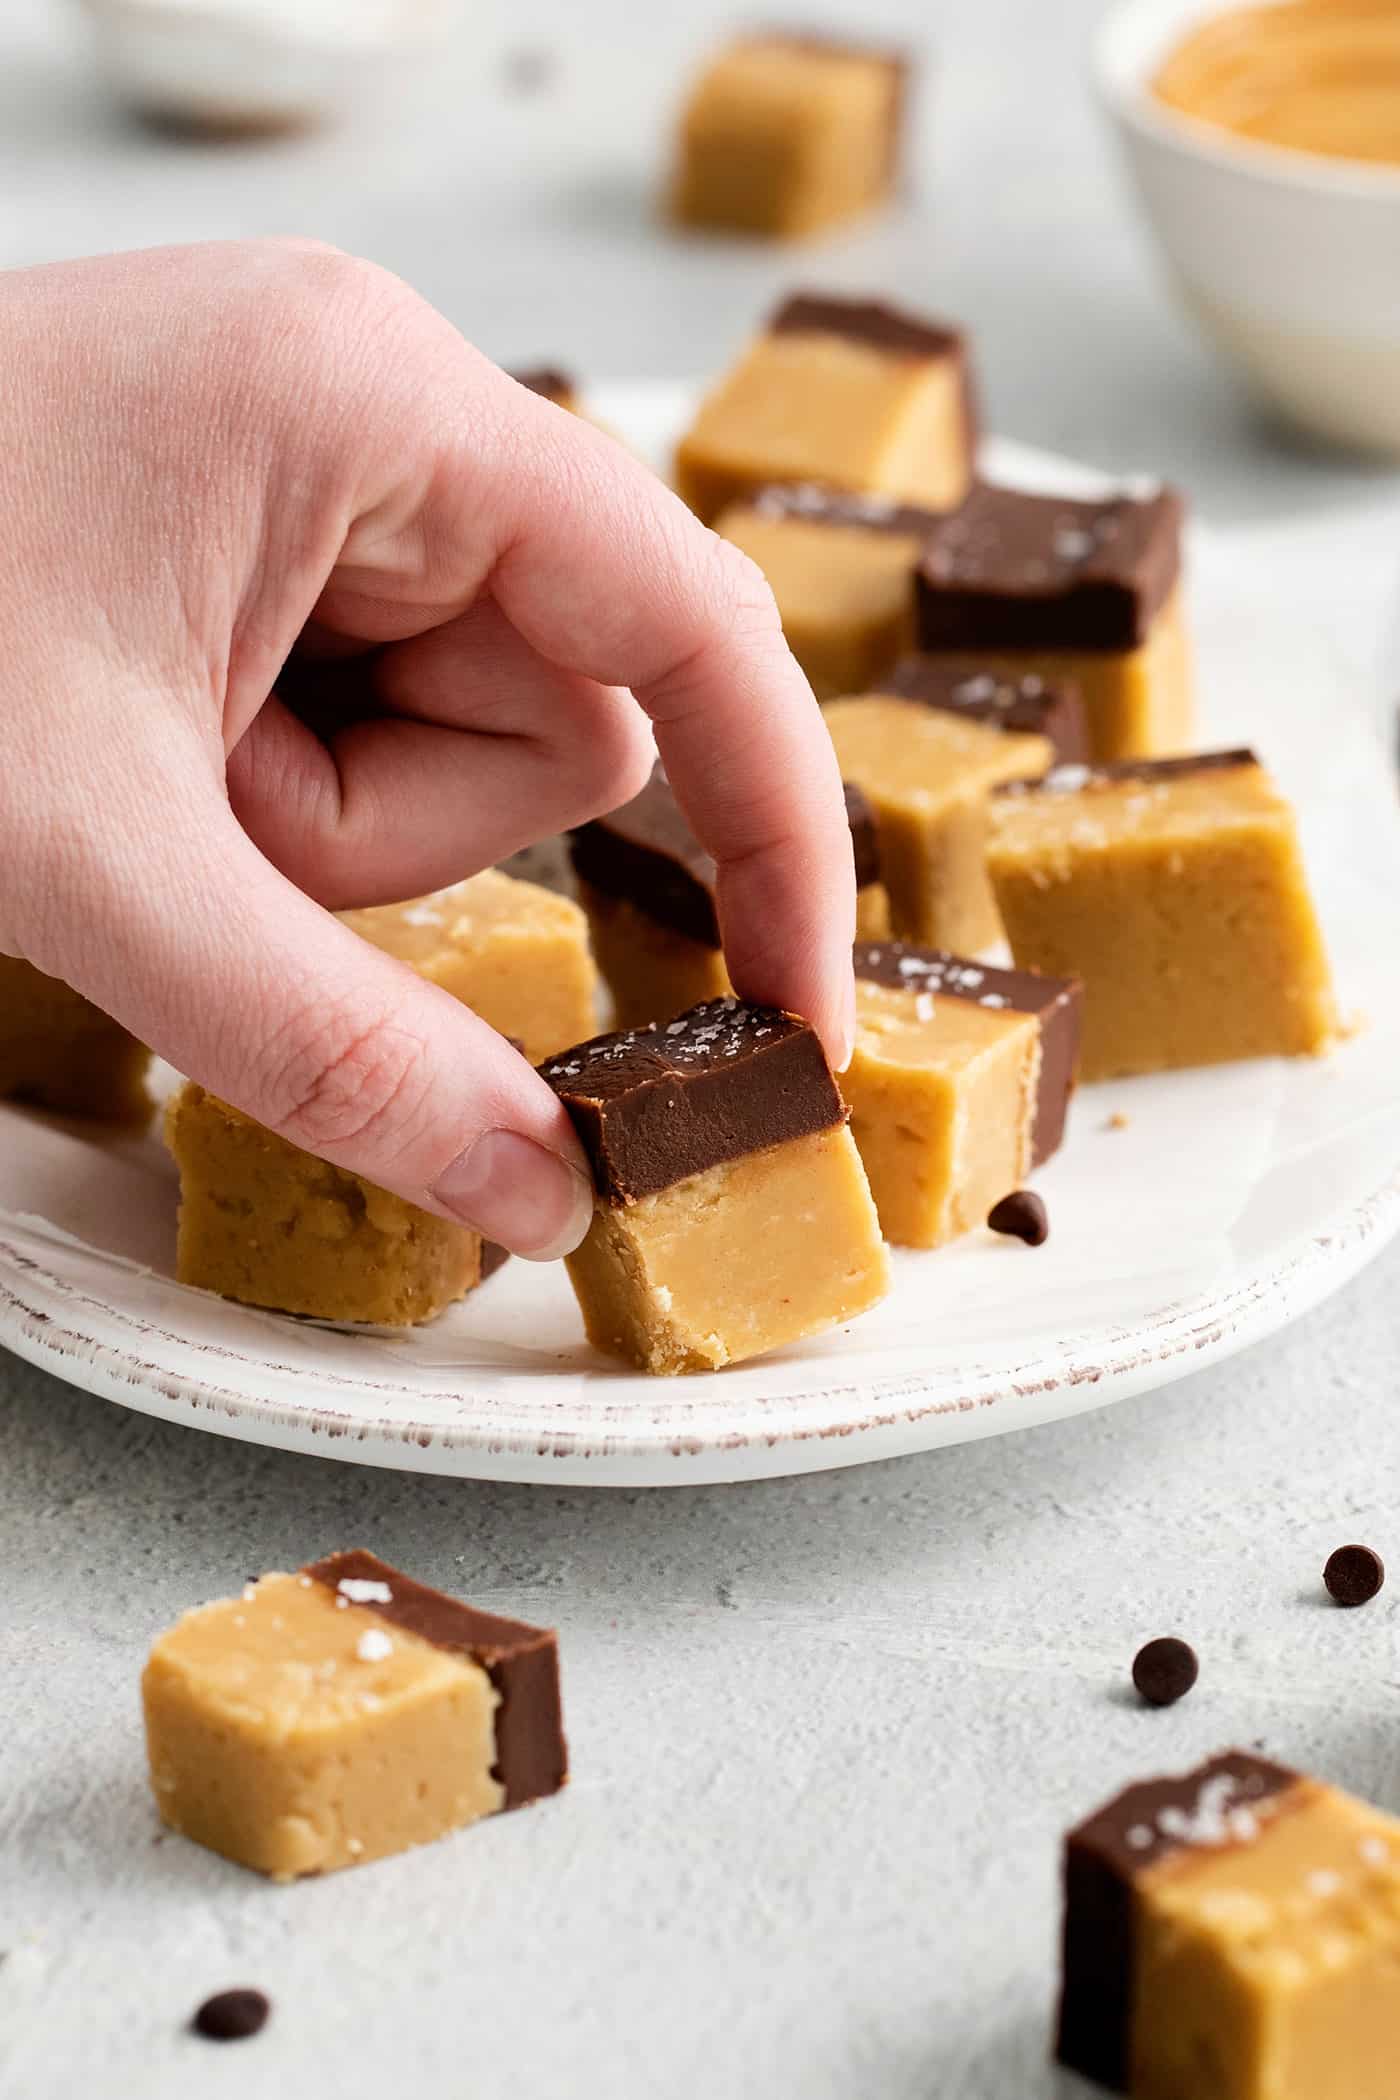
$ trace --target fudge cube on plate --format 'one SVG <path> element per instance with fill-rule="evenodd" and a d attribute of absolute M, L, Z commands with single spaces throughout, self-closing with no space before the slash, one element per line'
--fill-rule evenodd
<path fill-rule="evenodd" d="M 913 698 L 875 692 L 833 701 L 823 711 L 843 775 L 860 786 L 875 812 L 881 866 L 896 935 L 930 945 L 974 954 L 1000 940 L 1002 931 L 985 866 L 988 793 L 1002 782 L 1043 774 L 1052 763 L 1052 746 L 1044 737 L 965 717 Z"/>
<path fill-rule="evenodd" d="M 142 1681 L 150 1777 L 159 1813 L 168 1827 L 242 1865 L 280 1881 L 370 1862 L 560 1790 L 568 1777 L 554 1633 L 479 1611 L 407 1577 L 367 1551 L 336 1553 L 293 1574 L 273 1573 L 245 1586 L 242 1596 L 190 1611 L 155 1642 Z"/>
<path fill-rule="evenodd" d="M 1085 762 L 1089 756 L 1086 718 L 1077 688 L 1070 681 L 1050 682 L 1033 672 L 993 672 L 962 668 L 946 659 L 916 653 L 901 658 L 890 673 L 877 681 L 879 690 L 1003 731 L 1042 737 L 1050 744 L 1056 763 Z"/>
<path fill-rule="evenodd" d="M 786 300 L 734 368 L 707 394 L 677 452 L 675 485 L 699 517 L 710 523 L 731 504 L 766 483 L 812 482 L 936 512 L 961 503 L 971 484 L 976 419 L 967 347 L 961 330 L 880 304 L 803 294 Z"/>
<path fill-rule="evenodd" d="M 755 560 L 772 588 L 787 640 L 819 699 L 866 690 L 883 680 L 912 645 L 914 630 L 914 570 L 937 514 L 897 504 L 888 498 L 853 495 L 802 483 L 765 487 L 727 507 L 714 522 L 717 532 Z"/>
<path fill-rule="evenodd" d="M 855 1051 L 842 1085 L 852 1111 L 851 1129 L 864 1163 L 885 1238 L 897 1245 L 931 1248 L 984 1224 L 990 1211 L 1061 1145 L 1077 1065 L 1078 985 L 893 942 L 856 946 L 857 1029 Z"/>
<path fill-rule="evenodd" d="M 693 834 L 659 766 L 645 789 L 628 804 L 575 830 L 570 843 L 579 896 L 589 919 L 594 954 L 613 999 L 617 1026 L 631 1029 L 730 993 L 716 908 L 716 865 Z M 846 788 L 858 888 L 858 926 L 872 939 L 889 932 L 889 905 L 881 878 L 875 821 L 868 802 L 857 788 Z"/>
<path fill-rule="evenodd" d="M 901 54 L 833 38 L 775 31 L 738 39 L 715 56 L 694 85 L 682 116 L 671 198 L 671 213 L 681 224 L 784 238 L 799 238 L 863 213 L 887 199 L 899 176 L 908 64 Z"/>
<path fill-rule="evenodd" d="M 429 1320 L 477 1286 L 505 1257 L 469 1228 L 426 1212 L 402 1198 L 298 1148 L 192 1082 L 186 1082 L 167 1107 L 165 1135 L 181 1176 L 176 1272 L 180 1281 L 244 1304 L 327 1320 L 405 1326 Z"/>
<path fill-rule="evenodd" d="M 152 1104 L 146 1083 L 151 1054 L 122 1027 L 72 988 L 19 959 L 0 956 L 0 1099 L 15 1098 L 58 1112 L 118 1122 L 138 1122 L 149 1116 Z"/>
<path fill-rule="evenodd" d="M 718 1369 L 849 1320 L 881 1299 L 888 1285 L 888 1262 L 865 1174 L 846 1123 L 846 1111 L 815 1032 L 796 1016 L 729 998 L 703 1004 L 670 1022 L 600 1037 L 556 1057 L 540 1069 L 570 1114 L 592 1166 L 597 1194 L 593 1225 L 567 1264 L 591 1342 L 655 1375 Z"/>
<path fill-rule="evenodd" d="M 533 1063 L 582 1036 L 596 1025 L 596 980 L 583 912 L 570 900 L 537 885 L 490 870 L 422 899 L 341 913 L 342 918 L 358 935 L 404 962 L 468 1006 L 501 1033 L 515 1040 Z"/>
<path fill-rule="evenodd" d="M 1103 761 L 1176 753 L 1190 747 L 1193 725 L 1192 669 L 1180 583 L 1183 508 L 1179 495 L 1164 486 L 1147 496 L 1117 495 L 1096 501 L 1049 497 L 982 483 L 956 513 L 940 521 L 927 541 L 916 584 L 919 650 L 953 658 L 966 670 L 1037 673 L 1051 683 L 1072 682 L 1085 708 L 1091 758 Z"/>
<path fill-rule="evenodd" d="M 1063 1976 L 1057 2048 L 1060 2061 L 1109 2090 L 1152 2100 L 1392 2100 L 1400 2050 L 1400 1823 L 1338 1790 L 1256 1755 L 1231 1750 L 1185 1775 L 1134 1784 L 1067 1836 L 1064 1863 Z"/>
<path fill-rule="evenodd" d="M 1095 1079 L 1263 1056 L 1322 1053 L 1336 1038 L 1338 1023 L 1325 945 L 1310 896 L 1292 809 L 1252 752 L 1240 748 L 1169 760 L 1054 769 L 1040 782 L 1011 783 L 992 796 L 987 867 L 1017 965 L 1083 980 L 1084 994 L 1082 1077 Z"/>

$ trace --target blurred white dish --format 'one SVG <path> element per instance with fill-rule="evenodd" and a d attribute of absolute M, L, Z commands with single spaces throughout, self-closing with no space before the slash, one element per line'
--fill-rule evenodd
<path fill-rule="evenodd" d="M 118 1404 L 238 1438 L 375 1465 L 478 1477 L 633 1485 L 735 1480 L 834 1467 L 1032 1427 L 1165 1384 L 1268 1335 L 1337 1289 L 1400 1229 L 1400 833 L 1384 761 L 1304 593 L 1243 537 L 1197 533 L 1190 579 L 1210 743 L 1257 742 L 1302 806 L 1305 844 L 1347 1003 L 1364 1008 L 1370 1026 L 1329 1061 L 1271 1061 L 1172 1074 L 1082 1090 L 1064 1151 L 1040 1177 L 1054 1230 L 1038 1251 L 980 1232 L 934 1255 L 897 1253 L 890 1299 L 850 1327 L 717 1375 L 650 1381 L 587 1347 L 563 1269 L 516 1262 L 432 1326 L 401 1333 L 332 1329 L 224 1302 L 173 1281 L 174 1170 L 155 1133 L 108 1139 L 0 1103 L 0 1344 Z M 638 451 L 660 462 L 694 406 L 685 388 L 641 385 L 589 389 L 590 405 Z M 1091 494 L 1102 480 L 1072 465 L 993 440 L 982 463 L 994 478 Z"/>
<path fill-rule="evenodd" d="M 96 30 L 100 59 L 118 92 L 145 113 L 195 129 L 229 132 L 295 128 L 330 116 L 395 58 L 414 52 L 447 17 L 453 0 L 82 0 Z"/>
<path fill-rule="evenodd" d="M 1334 443 L 1400 457 L 1400 169 L 1262 145 L 1167 107 L 1151 93 L 1150 83 L 1162 61 L 1192 27 L 1239 4 L 1238 0 L 1119 0 L 1093 40 L 1093 66 L 1099 92 L 1116 126 L 1141 203 L 1187 306 L 1262 398 L 1292 421 Z"/>

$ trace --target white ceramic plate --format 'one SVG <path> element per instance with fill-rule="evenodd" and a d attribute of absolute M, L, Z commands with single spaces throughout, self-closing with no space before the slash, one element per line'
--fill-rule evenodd
<path fill-rule="evenodd" d="M 1366 1025 L 1330 1062 L 1262 1062 L 1083 1089 L 1064 1153 L 1041 1176 L 1053 1234 L 1039 1251 L 983 1233 L 933 1256 L 898 1255 L 890 1300 L 850 1329 L 722 1374 L 665 1382 L 625 1373 L 585 1346 L 564 1271 L 515 1263 L 436 1325 L 405 1334 L 335 1329 L 230 1305 L 172 1281 L 175 1177 L 155 1134 L 104 1140 L 51 1118 L 0 1107 L 0 1342 L 78 1385 L 134 1409 L 244 1439 L 377 1465 L 485 1477 L 636 1485 L 727 1480 L 837 1466 L 1027 1427 L 1157 1387 L 1274 1331 L 1342 1285 L 1400 1228 L 1400 836 L 1386 761 L 1317 620 L 1246 539 L 1199 531 L 1192 554 L 1193 607 L 1202 660 L 1205 741 L 1257 743 L 1301 803 L 1311 868 L 1331 935 L 1344 1002 Z M 597 395 L 597 410 L 641 448 L 659 453 L 688 408 L 683 389 L 635 387 Z M 998 477 L 1073 491 L 1087 485 L 1077 468 L 997 443 L 986 463 Z"/>

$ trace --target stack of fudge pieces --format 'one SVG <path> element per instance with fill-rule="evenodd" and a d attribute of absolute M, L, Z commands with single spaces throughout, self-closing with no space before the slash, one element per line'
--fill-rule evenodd
<path fill-rule="evenodd" d="M 1191 751 L 1194 706 L 1181 585 L 1182 503 L 1164 486 L 1078 500 L 995 486 L 978 477 L 976 387 L 962 330 L 872 302 L 803 294 L 789 299 L 703 400 L 677 451 L 676 482 L 687 502 L 768 576 L 791 645 L 817 692 L 844 780 L 858 897 L 856 1048 L 839 1083 L 806 1022 L 737 999 L 725 968 L 714 868 L 659 768 L 634 802 L 578 828 L 566 843 L 573 897 L 491 870 L 432 897 L 344 914 L 355 931 L 457 996 L 520 1046 L 561 1098 L 595 1171 L 595 1223 L 567 1267 L 594 1343 L 652 1373 L 719 1368 L 851 1319 L 887 1288 L 886 1244 L 931 1250 L 979 1227 L 1060 1145 L 1075 1081 L 1327 1048 L 1338 1032 L 1330 975 L 1288 804 L 1249 750 Z M 189 1082 L 169 1105 L 165 1129 L 181 1171 L 180 1278 L 253 1305 L 344 1321 L 415 1324 L 476 1289 L 504 1258 L 472 1233 L 303 1153 Z M 144 1112 L 146 1052 L 73 993 L 20 963 L 0 961 L 0 1093 L 114 1117 Z M 573 381 L 547 369 L 517 375 L 533 391 L 577 413 Z M 614 1032 L 596 1036 L 600 975 Z"/>

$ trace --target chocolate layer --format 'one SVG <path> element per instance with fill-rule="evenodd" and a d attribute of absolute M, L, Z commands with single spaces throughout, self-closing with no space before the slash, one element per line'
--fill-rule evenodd
<path fill-rule="evenodd" d="M 352 1602 L 363 1610 L 443 1650 L 466 1657 L 487 1672 L 501 1700 L 495 1715 L 496 1762 L 492 1773 L 504 1790 L 507 1809 L 558 1791 L 568 1778 L 567 1746 L 563 1732 L 556 1633 L 476 1610 L 450 1596 L 413 1580 L 366 1550 L 338 1552 L 305 1567 L 302 1573 L 336 1593 L 344 1580 L 385 1584 L 391 1594 L 388 1601 Z"/>
<path fill-rule="evenodd" d="M 1057 765 L 1039 779 L 1004 782 L 992 791 L 997 797 L 1035 794 L 1070 795 L 1131 783 L 1158 784 L 1198 774 L 1258 766 L 1260 762 L 1255 752 L 1245 746 L 1190 754 L 1168 758 L 1131 760 L 1092 766 L 1079 763 Z"/>
<path fill-rule="evenodd" d="M 1078 980 L 1060 979 L 1025 970 L 1000 968 L 940 951 L 894 941 L 856 943 L 854 951 L 855 977 L 905 992 L 955 998 L 984 1007 L 1035 1015 L 1039 1018 L 1041 1056 L 1036 1113 L 1032 1139 L 1032 1167 L 1044 1163 L 1062 1144 L 1069 1105 L 1075 1087 L 1083 990 Z"/>
<path fill-rule="evenodd" d="M 1051 683 L 1032 673 L 1002 674 L 956 666 L 936 657 L 916 655 L 903 658 L 880 689 L 991 727 L 1043 736 L 1052 743 L 1057 763 L 1078 762 L 1088 757 L 1087 721 L 1077 688 L 1071 683 Z"/>
<path fill-rule="evenodd" d="M 576 397 L 576 384 L 572 376 L 554 368 L 541 367 L 517 371 L 511 375 L 522 386 L 562 407 L 572 408 Z"/>
<path fill-rule="evenodd" d="M 798 293 L 783 302 L 766 324 L 768 334 L 827 334 L 853 340 L 895 356 L 925 359 L 966 355 L 963 331 L 950 324 L 924 319 L 882 302 L 843 299 L 815 293 Z"/>
<path fill-rule="evenodd" d="M 1213 1847 L 1248 1842 L 1258 1831 L 1256 1809 L 1300 1782 L 1296 1772 L 1246 1752 L 1230 1751 L 1187 1774 L 1132 1786 L 1067 1836 L 1064 1863 L 1063 1978 L 1056 2051 L 1059 2061 L 1114 2090 L 1126 2091 L 1131 2067 L 1136 1914 L 1135 1883 L 1142 1873 L 1172 1853 L 1196 1844 Z"/>
<path fill-rule="evenodd" d="M 744 500 L 743 508 L 768 519 L 801 521 L 836 527 L 862 529 L 925 540 L 944 514 L 900 504 L 885 496 L 847 492 L 813 482 L 765 484 Z"/>
<path fill-rule="evenodd" d="M 553 1058 L 538 1069 L 563 1102 L 589 1158 L 600 1198 L 615 1207 L 661 1191 L 709 1168 L 843 1123 L 847 1114 L 818 1038 L 807 1022 L 790 1014 L 728 998 L 703 1003 L 669 1023 L 601 1036 Z"/>
<path fill-rule="evenodd" d="M 943 520 L 929 541 L 916 581 L 919 644 L 923 650 L 1075 650 L 1117 652 L 1139 648 L 1179 577 L 1184 508 L 1180 496 L 1168 486 L 1143 499 L 1122 495 L 1095 502 L 1049 497 L 983 483 L 975 487 L 963 506 Z"/>
<path fill-rule="evenodd" d="M 716 899 L 717 871 L 715 862 L 696 839 L 659 765 L 640 794 L 620 809 L 576 829 L 570 836 L 570 852 L 576 877 L 607 895 L 622 898 L 655 922 L 715 951 L 722 947 Z M 847 784 L 845 791 L 858 888 L 880 880 L 878 834 L 873 811 L 860 788 Z"/>
<path fill-rule="evenodd" d="M 495 1242 L 483 1239 L 480 1260 L 480 1282 L 484 1282 L 499 1271 L 511 1258 L 509 1250 Z"/>

